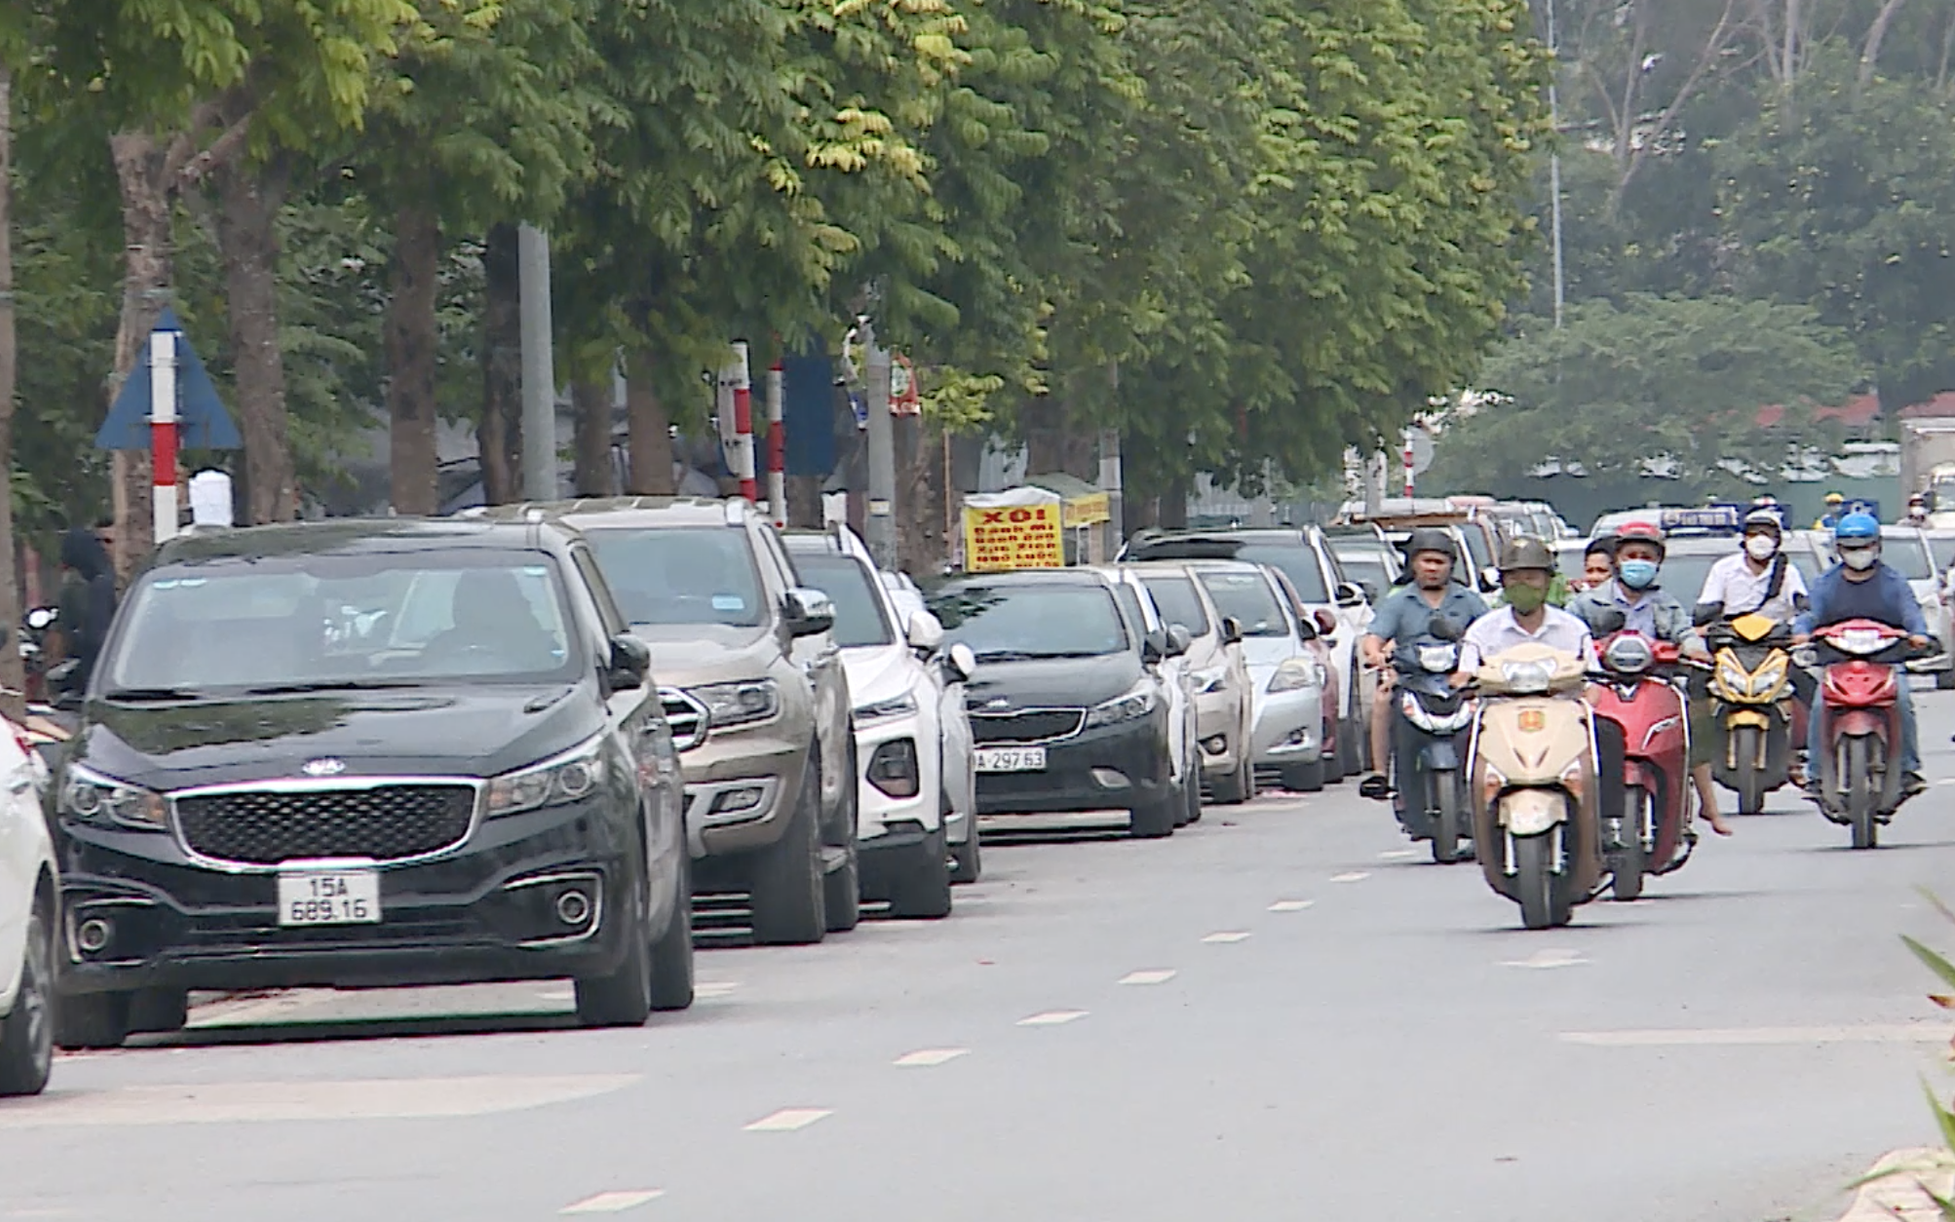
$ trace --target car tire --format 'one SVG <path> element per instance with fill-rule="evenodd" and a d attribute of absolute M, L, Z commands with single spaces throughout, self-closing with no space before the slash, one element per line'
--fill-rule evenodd
<path fill-rule="evenodd" d="M 142 989 L 131 996 L 129 1027 L 130 1033 L 174 1033 L 186 1027 L 188 1016 L 188 993 L 186 989 Z"/>
<path fill-rule="evenodd" d="M 961 885 L 978 882 L 982 875 L 981 838 L 972 815 L 973 824 L 966 842 L 951 850 L 951 882 Z"/>
<path fill-rule="evenodd" d="M 892 917 L 908 919 L 942 919 L 952 912 L 952 872 L 946 850 L 942 826 L 926 835 L 898 877 L 893 880 L 889 900 L 889 912 Z"/>
<path fill-rule="evenodd" d="M 1321 760 L 1309 763 L 1285 766 L 1282 770 L 1281 775 L 1284 787 L 1295 792 L 1310 793 L 1320 792 L 1325 787 L 1325 763 Z"/>
<path fill-rule="evenodd" d="M 51 927 L 39 905 L 28 917 L 22 972 L 12 1011 L 0 1023 L 0 1096 L 36 1095 L 44 1089 L 51 1071 L 57 1016 L 57 1002 L 54 985 L 55 957 Z"/>
<path fill-rule="evenodd" d="M 64 1050 L 94 1050 L 120 1048 L 130 1033 L 131 994 L 127 992 L 105 992 L 70 996 L 59 999 L 56 1009 L 56 1044 Z"/>
<path fill-rule="evenodd" d="M 1251 800 L 1255 795 L 1255 778 L 1253 765 L 1244 751 L 1234 772 L 1226 777 L 1217 778 L 1211 783 L 1215 802 L 1224 805 L 1237 805 Z"/>
<path fill-rule="evenodd" d="M 795 945 L 819 943 L 827 933 L 826 888 L 820 837 L 820 798 L 819 767 L 812 749 L 794 809 L 777 842 L 757 854 L 750 894 L 753 940 L 760 945 Z"/>
<path fill-rule="evenodd" d="M 823 877 L 825 924 L 827 933 L 841 933 L 854 929 L 860 922 L 861 903 L 859 854 L 856 845 L 852 842 L 844 849 L 845 861 L 843 865 L 825 873 Z"/>
<path fill-rule="evenodd" d="M 1159 797 L 1130 808 L 1130 836 L 1134 838 L 1161 838 L 1171 836 L 1176 828 L 1177 821 L 1185 807 L 1185 801 L 1175 787 L 1167 787 Z"/>
<path fill-rule="evenodd" d="M 649 888 L 642 863 L 632 867 L 630 879 L 630 909 L 622 936 L 626 951 L 616 970 L 607 976 L 577 978 L 573 981 L 576 1013 L 579 1023 L 587 1027 L 642 1027 L 652 1008 L 652 950 L 648 930 Z"/>
<path fill-rule="evenodd" d="M 650 966 L 651 978 L 650 1009 L 656 1012 L 680 1011 L 691 1007 L 695 997 L 694 951 L 692 924 L 692 897 L 690 859 L 682 862 L 677 892 L 673 902 L 673 912 L 665 933 L 652 945 Z"/>

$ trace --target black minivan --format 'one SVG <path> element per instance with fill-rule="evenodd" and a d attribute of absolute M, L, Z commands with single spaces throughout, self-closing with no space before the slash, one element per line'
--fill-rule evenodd
<path fill-rule="evenodd" d="M 186 536 L 165 544 L 126 594 L 91 680 L 79 728 L 48 792 L 66 912 L 58 1037 L 66 1047 L 115 1047 L 131 1032 L 173 1030 L 185 1023 L 187 989 L 406 985 L 572 977 L 579 1019 L 591 1025 L 638 1025 L 652 1009 L 683 1009 L 693 998 L 689 884 L 678 763 L 640 644 L 630 637 L 581 537 L 557 524 L 395 520 L 280 525 Z"/>

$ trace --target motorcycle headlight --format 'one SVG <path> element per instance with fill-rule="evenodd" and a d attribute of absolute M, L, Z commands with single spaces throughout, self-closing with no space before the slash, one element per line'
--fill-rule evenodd
<path fill-rule="evenodd" d="M 1511 662 L 1502 664 L 1501 672 L 1508 688 L 1513 694 L 1535 694 L 1547 692 L 1552 684 L 1553 672 L 1549 664 L 1537 662 Z"/>
<path fill-rule="evenodd" d="M 166 804 L 161 795 L 141 787 L 133 786 L 78 765 L 69 765 L 59 793 L 59 810 L 83 822 L 101 825 L 114 825 L 145 830 L 162 830 L 167 824 Z"/>
<path fill-rule="evenodd" d="M 913 696 L 907 692 L 897 697 L 869 704 L 857 706 L 852 713 L 857 723 L 871 722 L 913 714 L 917 711 L 917 705 Z"/>
<path fill-rule="evenodd" d="M 1142 718 L 1152 712 L 1156 703 L 1156 695 L 1151 686 L 1141 686 L 1121 697 L 1100 704 L 1089 710 L 1084 725 L 1088 729 Z"/>
<path fill-rule="evenodd" d="M 767 720 L 780 712 L 779 687 L 771 678 L 751 681 L 708 685 L 688 689 L 690 695 L 707 709 L 710 727 L 721 728 Z"/>
<path fill-rule="evenodd" d="M 1320 687 L 1324 683 L 1321 668 L 1314 659 L 1302 658 L 1289 658 L 1280 663 L 1272 676 L 1267 689 L 1271 693 L 1278 693 L 1310 687 Z"/>
<path fill-rule="evenodd" d="M 492 779 L 487 786 L 485 814 L 491 818 L 580 800 L 593 792 L 603 781 L 605 773 L 604 739 L 600 736 L 566 753 Z"/>
<path fill-rule="evenodd" d="M 1716 678 L 1718 683 L 1733 693 L 1741 695 L 1749 693 L 1751 685 L 1751 676 L 1729 656 L 1719 657 L 1716 668 Z"/>
<path fill-rule="evenodd" d="M 1749 694 L 1754 697 L 1768 697 L 1778 690 L 1785 682 L 1787 674 L 1787 659 L 1781 655 L 1768 660 L 1750 679 Z"/>

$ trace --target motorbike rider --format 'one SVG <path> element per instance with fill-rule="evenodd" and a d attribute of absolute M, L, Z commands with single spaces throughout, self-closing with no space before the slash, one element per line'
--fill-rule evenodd
<path fill-rule="evenodd" d="M 1844 512 L 1844 496 L 1836 491 L 1827 493 L 1824 499 L 1825 512 L 1814 524 L 1814 530 L 1835 530 L 1839 520 Z"/>
<path fill-rule="evenodd" d="M 1908 500 L 1908 509 L 1903 524 L 1921 528 L 1928 526 L 1928 512 L 1926 498 L 1924 494 L 1918 492 L 1911 495 Z"/>
<path fill-rule="evenodd" d="M 1880 523 L 1870 514 L 1856 511 L 1841 518 L 1833 535 L 1840 562 L 1815 581 L 1808 606 L 1794 621 L 1794 643 L 1807 643 L 1814 629 L 1852 619 L 1866 619 L 1906 631 L 1909 645 L 1919 651 L 1929 645 L 1928 629 L 1918 601 L 1905 576 L 1880 560 L 1881 544 Z M 1902 797 L 1918 796 L 1927 786 L 1920 773 L 1916 719 L 1909 686 L 1904 677 L 1896 686 L 1903 731 Z M 1817 760 L 1823 748 L 1820 716 L 1809 717 L 1808 760 Z M 1808 791 L 1818 784 L 1819 768 L 1808 768 Z"/>
<path fill-rule="evenodd" d="M 85 689 L 113 617 L 116 599 L 114 573 L 109 553 L 94 530 L 86 527 L 73 527 L 63 534 L 59 556 L 64 578 L 57 605 L 58 656 L 78 663 L 68 684 L 77 692 Z"/>
<path fill-rule="evenodd" d="M 1569 608 L 1594 630 L 1605 609 L 1621 612 L 1625 629 L 1655 640 L 1676 644 L 1684 655 L 1706 661 L 1711 657 L 1702 637 L 1694 628 L 1690 612 L 1681 601 L 1661 589 L 1656 580 L 1667 551 L 1661 528 L 1640 520 L 1622 525 L 1615 537 L 1616 578 L 1579 596 Z M 1706 697 L 1693 696 L 1690 702 L 1691 730 L 1690 770 L 1700 814 L 1718 835 L 1730 835 L 1730 829 L 1719 816 L 1709 753 L 1712 731 L 1710 703 Z"/>
<path fill-rule="evenodd" d="M 1776 512 L 1755 510 L 1745 518 L 1742 551 L 1720 559 L 1711 566 L 1696 605 L 1700 613 L 1710 617 L 1730 619 L 1751 613 L 1788 625 L 1808 606 L 1809 594 L 1803 576 L 1782 551 L 1783 524 Z M 1804 667 L 1793 666 L 1789 671 L 1796 698 L 1810 710 L 1817 682 Z"/>
<path fill-rule="evenodd" d="M 1358 791 L 1367 798 L 1382 799 L 1391 796 L 1387 769 L 1393 702 L 1390 697 L 1395 671 L 1388 661 L 1400 669 L 1416 669 L 1418 644 L 1432 642 L 1428 627 L 1434 613 L 1446 615 L 1462 629 L 1488 612 L 1483 598 L 1453 577 L 1455 555 L 1449 534 L 1434 528 L 1414 529 L 1404 546 L 1412 581 L 1395 589 L 1379 606 L 1360 644 L 1366 665 L 1380 671 L 1378 693 L 1371 706 L 1372 757 L 1378 769 L 1362 781 Z"/>
<path fill-rule="evenodd" d="M 1593 538 L 1587 545 L 1584 553 L 1583 576 L 1579 590 L 1597 589 L 1615 578 L 1615 538 L 1612 534 Z"/>

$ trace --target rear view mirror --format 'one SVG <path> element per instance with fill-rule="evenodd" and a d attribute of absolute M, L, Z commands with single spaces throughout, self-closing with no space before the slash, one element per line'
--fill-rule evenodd
<path fill-rule="evenodd" d="M 1704 627 L 1716 622 L 1722 617 L 1723 609 L 1723 603 L 1699 603 L 1693 609 L 1692 618 L 1693 626 Z"/>
<path fill-rule="evenodd" d="M 796 587 L 788 590 L 783 596 L 783 611 L 786 624 L 792 636 L 801 637 L 816 635 L 830 630 L 834 622 L 834 608 L 832 602 L 823 591 L 806 587 Z"/>
<path fill-rule="evenodd" d="M 51 607 L 36 607 L 27 612 L 24 621 L 26 627 L 34 631 L 42 631 L 52 626 L 58 617 L 55 609 Z"/>
<path fill-rule="evenodd" d="M 612 690 L 634 690 L 643 686 L 650 667 L 650 651 L 647 645 L 633 636 L 621 634 L 612 638 L 610 643 L 609 676 Z"/>
<path fill-rule="evenodd" d="M 1167 635 L 1162 629 L 1149 629 L 1144 636 L 1142 654 L 1144 662 L 1157 663 L 1169 656 Z"/>
<path fill-rule="evenodd" d="M 966 682 L 975 674 L 977 663 L 975 655 L 969 646 L 961 642 L 952 644 L 944 655 L 944 665 L 951 678 L 957 682 Z"/>
<path fill-rule="evenodd" d="M 1591 613 L 1593 617 L 1590 627 L 1592 632 L 1598 636 L 1609 635 L 1621 631 L 1626 624 L 1626 615 L 1617 607 L 1602 607 Z"/>
<path fill-rule="evenodd" d="M 1428 633 L 1440 641 L 1455 642 L 1460 640 L 1463 634 L 1459 625 L 1449 616 L 1436 613 L 1429 620 Z"/>
<path fill-rule="evenodd" d="M 1319 609 L 1314 612 L 1314 618 L 1319 635 L 1328 636 L 1335 634 L 1337 626 L 1337 619 L 1327 610 Z"/>
<path fill-rule="evenodd" d="M 1243 638 L 1242 624 L 1238 618 L 1233 616 L 1224 616 L 1221 622 L 1223 644 L 1238 644 Z"/>
<path fill-rule="evenodd" d="M 1480 587 L 1483 592 L 1490 592 L 1498 589 L 1500 585 L 1499 572 L 1495 566 L 1488 566 L 1480 570 Z"/>
<path fill-rule="evenodd" d="M 1177 623 L 1169 626 L 1166 634 L 1167 656 L 1171 658 L 1185 656 L 1192 644 L 1192 637 L 1185 626 Z"/>
<path fill-rule="evenodd" d="M 1308 617 L 1300 617 L 1297 621 L 1297 634 L 1300 641 L 1307 642 L 1316 640 L 1319 634 L 1313 620 Z"/>
<path fill-rule="evenodd" d="M 1334 592 L 1336 604 L 1340 607 L 1350 608 L 1362 605 L 1365 601 L 1365 596 L 1363 591 L 1360 587 L 1349 582 L 1339 582 Z"/>
<path fill-rule="evenodd" d="M 907 626 L 906 635 L 907 643 L 914 649 L 926 653 L 936 650 L 943 641 L 944 631 L 940 621 L 928 611 L 920 610 L 911 613 Z"/>

